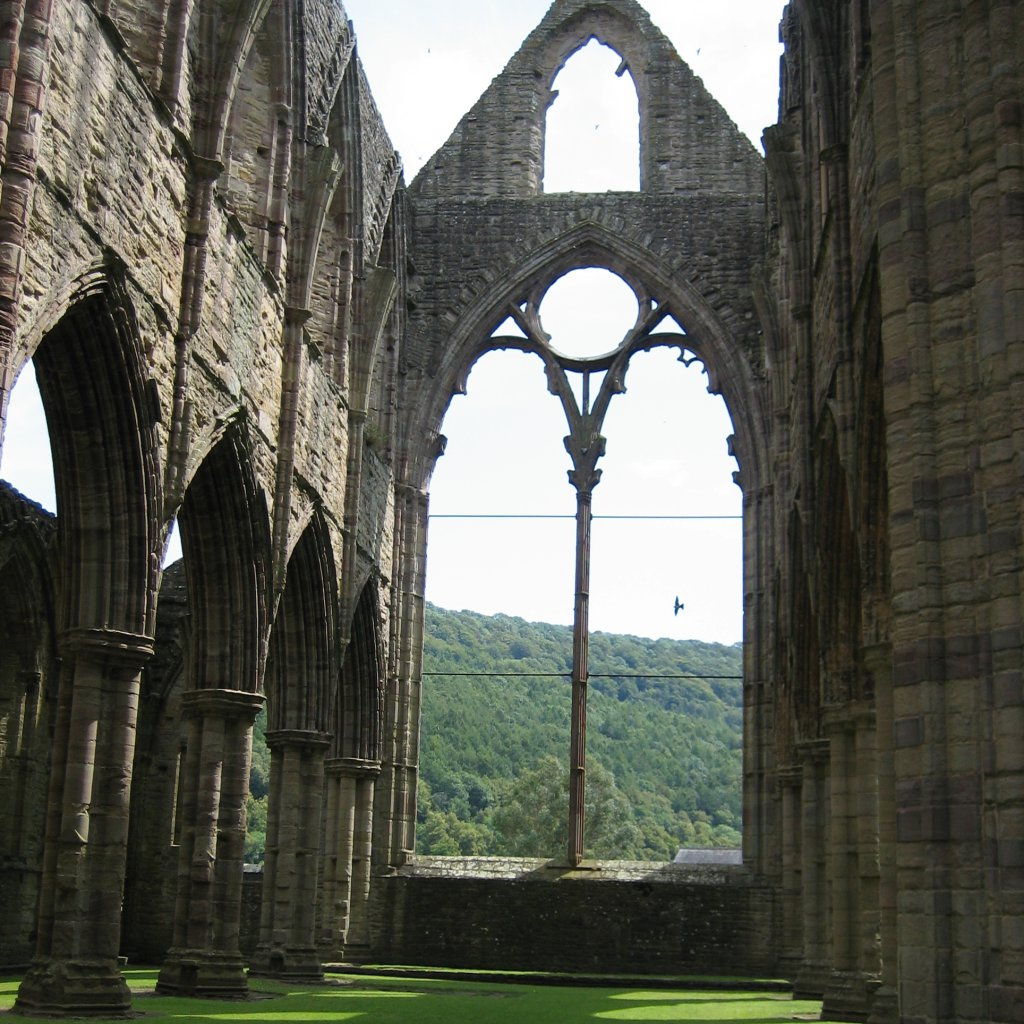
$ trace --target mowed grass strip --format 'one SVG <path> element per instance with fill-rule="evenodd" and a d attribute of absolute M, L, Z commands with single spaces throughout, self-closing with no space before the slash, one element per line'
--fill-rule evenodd
<path fill-rule="evenodd" d="M 206 1000 L 156 995 L 157 969 L 129 969 L 124 974 L 134 996 L 133 1010 L 145 1024 L 229 1024 L 233 1022 L 281 1022 L 285 1024 L 356 1021 L 371 1024 L 580 1024 L 607 1021 L 689 1022 L 693 1024 L 734 1021 L 750 1024 L 783 1024 L 820 1019 L 821 1002 L 792 999 L 777 992 L 674 990 L 646 990 L 642 987 L 616 989 L 520 984 L 494 984 L 413 978 L 378 980 L 361 976 L 331 975 L 323 987 L 287 986 L 261 979 L 250 979 L 251 999 L 239 1001 Z M 0 1005 L 6 1023 L 33 1020 L 11 1012 L 20 978 L 0 979 Z"/>

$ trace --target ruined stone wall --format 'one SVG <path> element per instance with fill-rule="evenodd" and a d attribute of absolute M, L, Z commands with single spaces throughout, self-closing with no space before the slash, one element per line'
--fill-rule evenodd
<path fill-rule="evenodd" d="M 780 124 L 766 136 L 779 231 L 767 331 L 783 428 L 776 437 L 777 637 L 774 661 L 780 818 L 803 827 L 791 842 L 779 835 L 786 953 L 802 963 L 799 983 L 826 996 L 826 1013 L 877 1020 L 1010 1021 L 1022 1011 L 1021 955 L 997 908 L 1016 904 L 1019 888 L 1005 855 L 1020 840 L 1017 814 L 1005 815 L 1007 794 L 1019 781 L 1019 719 L 1020 609 L 1020 473 L 1013 453 L 1020 405 L 1012 397 L 1020 355 L 1019 318 L 1006 313 L 1019 289 L 1019 87 L 1022 66 L 1020 5 L 886 4 L 790 5 L 783 26 L 786 43 Z"/>
<path fill-rule="evenodd" d="M 553 98 L 552 83 L 570 56 L 594 38 L 620 54 L 638 90 L 641 122 L 641 188 L 649 193 L 741 196 L 759 192 L 763 174 L 757 154 L 695 75 L 679 59 L 668 39 L 652 24 L 645 10 L 629 0 L 599 3 L 578 0 L 556 4 L 453 132 L 452 136 L 418 174 L 413 193 L 451 198 L 464 194 L 462 186 L 472 180 L 475 195 L 497 198 L 529 198 L 540 193 L 543 176 L 545 117 Z"/>
<path fill-rule="evenodd" d="M 51 564 L 55 594 L 37 626 L 62 651 L 68 690 L 54 725 L 57 782 L 48 821 L 95 813 L 97 842 L 76 860 L 76 884 L 85 895 L 78 909 L 53 903 L 54 873 L 43 874 L 39 929 L 32 893 L 26 913 L 8 914 L 2 958 L 25 961 L 38 929 L 38 953 L 57 974 L 24 986 L 24 1006 L 121 1012 L 128 997 L 116 969 L 122 882 L 127 874 L 125 941 L 132 954 L 153 958 L 203 931 L 174 918 L 175 894 L 192 881 L 181 869 L 203 827 L 196 801 L 220 801 L 218 834 L 209 864 L 219 892 L 234 892 L 248 758 L 248 716 L 262 700 L 264 668 L 282 592 L 296 594 L 276 657 L 292 659 L 295 692 L 272 692 L 275 702 L 301 705 L 310 727 L 300 741 L 318 750 L 331 699 L 328 689 L 302 706 L 306 651 L 316 650 L 320 682 L 334 669 L 341 631 L 343 579 L 372 573 L 386 593 L 393 563 L 393 477 L 387 450 L 368 454 L 374 465 L 349 495 L 349 470 L 362 462 L 362 448 L 350 450 L 346 352 L 363 349 L 386 397 L 394 370 L 352 315 L 353 282 L 374 270 L 400 179 L 399 163 L 356 63 L 344 8 L 333 0 L 280 4 L 112 0 L 47 4 L 22 26 L 23 67 L 10 70 L 16 124 L 6 151 L 18 164 L 19 186 L 4 191 L 3 327 L 0 342 L 0 413 L 20 368 L 33 357 L 50 425 L 61 511 Z M 184 627 L 180 639 L 157 634 L 162 552 L 171 524 L 180 514 L 185 552 Z M 237 961 L 232 984 L 245 984 L 236 952 L 238 900 L 231 896 L 203 938 Z M 75 762 L 89 719 L 98 722 L 98 771 Z M 4 609 L 0 648 L 9 651 L 28 625 Z M 82 983 L 57 949 L 95 965 L 95 975 Z M 16 753 L 0 749 L 5 802 L 19 788 L 6 786 Z M 176 904 L 191 920 L 206 904 L 197 891 Z M 138 782 L 133 807 L 113 780 L 132 777 Z M 342 101 L 345 76 L 364 94 L 355 106 Z M 344 531 L 361 538 L 357 569 Z M 165 643 L 182 656 L 173 672 L 168 667 Z M 405 240 L 397 236 L 388 257 L 395 265 Z M 38 798 L 28 812 L 42 820 Z"/>
<path fill-rule="evenodd" d="M 440 858 L 418 858 L 395 877 L 382 880 L 374 892 L 375 949 L 390 962 L 450 967 L 583 973 L 772 975 L 778 969 L 774 951 L 763 939 L 772 929 L 774 898 L 771 889 L 755 884 L 747 872 L 737 869 L 604 863 L 599 870 L 571 872 L 534 861 Z"/>

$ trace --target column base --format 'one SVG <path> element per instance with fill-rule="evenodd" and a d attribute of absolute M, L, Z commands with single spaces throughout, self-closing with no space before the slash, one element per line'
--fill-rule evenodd
<path fill-rule="evenodd" d="M 868 1018 L 868 1024 L 899 1024 L 899 1004 L 897 992 L 894 986 L 883 985 L 875 992 Z"/>
<path fill-rule="evenodd" d="M 13 1011 L 28 1016 L 127 1018 L 132 1016 L 130 991 L 121 974 L 117 959 L 63 961 L 47 958 L 35 960 L 21 982 Z"/>
<path fill-rule="evenodd" d="M 866 1022 L 870 1013 L 875 993 L 880 985 L 879 977 L 856 971 L 831 971 L 824 995 L 822 1018 L 858 1022 Z"/>
<path fill-rule="evenodd" d="M 352 964 L 358 964 L 369 963 L 374 960 L 373 952 L 369 944 L 357 943 L 348 943 L 344 946 L 343 953 L 343 958 L 344 962 Z"/>
<path fill-rule="evenodd" d="M 171 995 L 222 998 L 247 998 L 249 994 L 244 961 L 239 954 L 220 954 L 204 950 L 189 950 L 171 949 L 160 971 L 156 988 L 159 993 Z"/>
<path fill-rule="evenodd" d="M 261 945 L 255 950 L 249 968 L 249 976 L 268 977 L 290 982 L 315 984 L 324 981 L 324 973 L 318 950 L 313 947 L 270 947 Z"/>
<path fill-rule="evenodd" d="M 832 973 L 831 964 L 825 961 L 812 961 L 804 960 L 801 964 L 793 983 L 795 998 L 823 999 Z"/>

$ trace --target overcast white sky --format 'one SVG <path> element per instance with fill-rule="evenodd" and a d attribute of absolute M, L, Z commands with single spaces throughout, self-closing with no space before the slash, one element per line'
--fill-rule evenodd
<path fill-rule="evenodd" d="M 548 0 L 345 0 L 375 96 L 410 181 L 550 7 Z M 707 395 L 699 364 L 686 370 L 669 352 L 659 351 L 633 360 L 626 394 L 615 399 L 603 432 L 609 440 L 603 478 L 594 495 L 594 515 L 739 516 L 741 495 L 730 479 L 736 466 L 725 450 L 730 423 L 721 400 Z M 468 397 L 455 399 L 444 425 L 450 444 L 434 475 L 431 512 L 572 515 L 576 498 L 566 479 L 565 423 L 559 402 L 548 394 L 537 357 L 508 353 L 482 359 L 470 377 Z M 735 643 L 742 635 L 740 524 L 736 521 L 598 520 L 593 531 L 592 629 Z M 531 620 L 569 623 L 572 619 L 574 526 L 571 519 L 477 520 L 434 518 L 430 534 L 427 598 L 443 606 L 518 615 Z M 780 0 L 647 0 L 643 5 L 738 125 L 758 146 L 762 129 L 777 119 Z M 629 108 L 621 106 L 624 85 L 600 65 L 610 54 L 598 48 L 571 62 L 557 84 L 562 94 L 551 115 L 587 128 L 583 135 L 550 125 L 547 189 L 584 191 L 627 188 L 635 175 L 635 145 L 629 138 Z M 0 475 L 51 509 L 53 489 L 37 398 L 27 373 L 12 397 Z M 635 313 L 627 297 L 603 306 L 587 291 L 543 306 L 545 327 L 567 349 L 580 343 L 605 351 L 619 342 Z M 592 317 L 575 330 L 572 325 L 588 308 Z M 677 617 L 672 612 L 676 596 L 687 606 Z M 616 138 L 614 128 L 625 121 L 627 139 Z M 609 297 L 615 290 L 605 282 L 595 295 Z"/>

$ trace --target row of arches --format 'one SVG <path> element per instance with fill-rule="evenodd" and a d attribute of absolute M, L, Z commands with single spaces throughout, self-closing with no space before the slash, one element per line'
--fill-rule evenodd
<path fill-rule="evenodd" d="M 127 992 L 117 970 L 124 916 L 125 940 L 161 957 L 170 948 L 160 986 L 177 991 L 245 991 L 244 964 L 237 946 L 253 719 L 267 701 L 272 755 L 270 822 L 261 949 L 268 970 L 316 973 L 325 953 L 317 937 L 330 932 L 340 953 L 348 928 L 352 849 L 327 851 L 322 844 L 325 761 L 356 761 L 372 780 L 380 771 L 383 742 L 383 649 L 376 584 L 366 580 L 351 620 L 344 621 L 336 556 L 339 533 L 311 503 L 280 580 L 275 579 L 268 505 L 241 412 L 223 423 L 186 485 L 180 509 L 170 506 L 163 493 L 157 412 L 138 345 L 130 301 L 113 282 L 93 281 L 41 341 L 33 357 L 53 450 L 58 513 L 54 520 L 4 484 L 4 540 L 0 571 L 5 579 L 0 698 L 7 741 L 0 752 L 5 818 L 21 823 L 3 857 L 14 869 L 11 905 L 24 909 L 4 959 L 33 956 L 45 969 L 28 973 L 18 998 L 26 1008 L 87 1004 L 97 1011 L 126 1006 Z M 319 919 L 315 912 L 322 856 L 335 864 L 334 888 L 346 890 Z M 183 565 L 161 570 L 166 538 L 176 518 L 182 539 Z M 368 834 L 373 818 L 372 784 L 357 825 Z M 356 803 L 334 802 L 333 816 L 351 815 Z M 39 821 L 44 841 L 33 844 L 31 822 Z M 168 585 L 167 622 L 158 622 Z M 282 855 L 305 863 L 282 866 Z"/>

